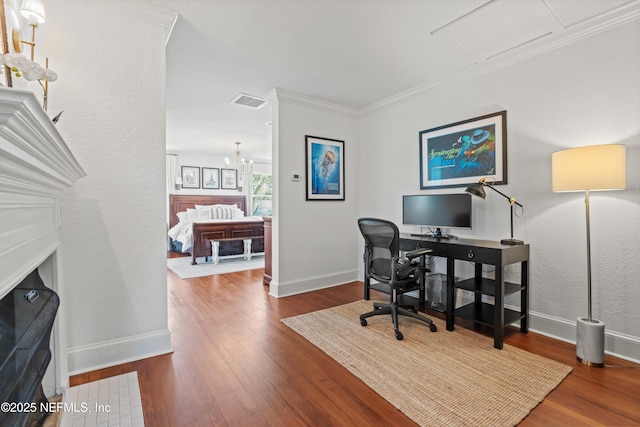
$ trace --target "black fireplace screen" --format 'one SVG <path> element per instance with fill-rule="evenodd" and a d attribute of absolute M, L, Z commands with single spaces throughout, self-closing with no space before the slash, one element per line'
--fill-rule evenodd
<path fill-rule="evenodd" d="M 0 412 L 0 426 L 25 426 L 28 420 L 33 419 L 33 413 L 39 410 L 42 393 L 41 382 L 51 358 L 50 335 L 59 303 L 59 299 L 56 293 L 45 286 L 36 269 L 30 274 L 15 288 L 0 300 L 0 402 L 3 406 Z"/>

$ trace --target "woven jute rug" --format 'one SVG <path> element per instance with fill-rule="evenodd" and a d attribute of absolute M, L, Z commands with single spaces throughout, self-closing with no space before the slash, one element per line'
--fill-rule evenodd
<path fill-rule="evenodd" d="M 491 338 L 457 326 L 455 331 L 447 331 L 443 321 L 432 318 L 438 329 L 436 333 L 431 333 L 427 325 L 406 317 L 400 319 L 400 329 L 404 336 L 403 342 L 396 340 L 390 316 L 375 316 L 368 319 L 368 327 L 360 326 L 359 315 L 372 310 L 372 301 L 358 301 L 344 305 L 284 319 L 283 323 L 308 340 L 345 367 L 398 409 L 421 426 L 510 426 L 518 424 L 533 409 L 572 371 L 571 367 L 505 344 L 502 350 L 495 349 Z"/>

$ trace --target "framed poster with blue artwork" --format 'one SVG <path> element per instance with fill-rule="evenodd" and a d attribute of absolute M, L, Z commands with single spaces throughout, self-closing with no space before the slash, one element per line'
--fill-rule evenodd
<path fill-rule="evenodd" d="M 311 136 L 305 135 L 306 147 L 306 200 L 345 200 L 345 172 L 344 149 L 344 141 Z"/>
<path fill-rule="evenodd" d="M 507 143 L 506 110 L 495 113 L 426 130 L 419 132 L 420 164 L 420 189 L 427 189 L 464 186 L 476 183 L 482 178 L 492 178 L 496 184 L 507 184 Z"/>

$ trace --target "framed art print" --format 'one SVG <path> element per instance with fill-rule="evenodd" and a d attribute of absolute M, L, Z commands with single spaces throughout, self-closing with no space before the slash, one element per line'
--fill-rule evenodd
<path fill-rule="evenodd" d="M 450 124 L 419 132 L 420 168 L 420 189 L 426 189 L 464 186 L 478 182 L 483 177 L 489 177 L 494 179 L 496 184 L 507 184 L 507 145 L 506 110 L 495 113 Z"/>
<path fill-rule="evenodd" d="M 220 172 L 219 168 L 214 168 L 202 167 L 202 189 L 220 189 Z"/>
<path fill-rule="evenodd" d="M 226 169 L 222 168 L 221 171 L 221 189 L 237 189 L 237 169 Z"/>
<path fill-rule="evenodd" d="M 182 188 L 200 189 L 200 167 L 183 166 L 181 167 L 182 181 Z"/>
<path fill-rule="evenodd" d="M 306 146 L 306 200 L 345 200 L 345 172 L 344 149 L 344 141 L 311 136 L 305 136 Z"/>

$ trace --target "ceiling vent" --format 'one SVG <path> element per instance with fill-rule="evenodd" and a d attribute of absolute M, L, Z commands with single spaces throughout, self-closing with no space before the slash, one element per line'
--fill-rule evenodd
<path fill-rule="evenodd" d="M 266 99 L 259 98 L 254 96 L 240 93 L 231 103 L 235 104 L 255 109 L 259 109 L 266 103 Z"/>

